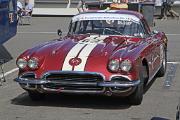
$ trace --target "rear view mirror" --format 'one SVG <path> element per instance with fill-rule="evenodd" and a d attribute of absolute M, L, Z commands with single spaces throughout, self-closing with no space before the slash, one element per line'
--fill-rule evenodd
<path fill-rule="evenodd" d="M 59 29 L 57 31 L 58 36 L 62 36 L 62 31 L 63 30 Z"/>

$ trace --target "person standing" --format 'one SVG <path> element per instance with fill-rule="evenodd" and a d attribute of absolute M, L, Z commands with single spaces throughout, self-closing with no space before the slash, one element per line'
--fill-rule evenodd
<path fill-rule="evenodd" d="M 22 3 L 18 0 L 17 3 L 17 23 L 19 21 L 19 17 L 21 17 L 23 12 L 22 13 L 23 8 Z"/>
<path fill-rule="evenodd" d="M 79 13 L 87 11 L 88 9 L 86 6 L 85 0 L 80 0 L 77 6 L 77 8 L 79 12 Z"/>
<path fill-rule="evenodd" d="M 30 0 L 25 0 L 25 10 L 24 8 L 25 15 L 27 15 L 31 16 L 33 9 L 33 5 L 28 1 Z"/>
<path fill-rule="evenodd" d="M 161 9 L 161 14 L 160 19 L 162 20 L 166 20 L 167 18 L 167 0 L 163 0 L 162 2 Z"/>
<path fill-rule="evenodd" d="M 18 0 L 17 3 L 17 12 L 21 10 L 22 10 L 23 7 L 21 2 Z"/>
<path fill-rule="evenodd" d="M 166 20 L 167 18 L 167 11 L 169 13 L 172 18 L 177 17 L 179 21 L 179 13 L 175 12 L 172 8 L 173 4 L 173 1 L 171 0 L 164 0 L 162 5 L 161 12 L 161 20 Z"/>

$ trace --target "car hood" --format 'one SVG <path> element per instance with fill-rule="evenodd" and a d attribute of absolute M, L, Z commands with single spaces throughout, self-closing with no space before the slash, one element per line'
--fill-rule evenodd
<path fill-rule="evenodd" d="M 46 43 L 26 51 L 25 53 L 21 55 L 21 57 L 25 56 L 29 58 L 35 57 L 41 60 L 41 67 L 44 71 L 55 70 L 72 71 L 70 70 L 81 71 L 99 71 L 103 72 L 107 67 L 107 62 L 108 64 L 109 59 L 113 58 L 113 55 L 117 55 L 117 51 L 119 55 L 120 56 L 127 55 L 127 51 L 128 49 L 132 49 L 135 43 L 136 43 L 141 39 L 127 37 L 123 36 L 113 36 L 85 35 L 80 35 L 76 36 L 68 36 L 60 40 L 57 40 Z"/>

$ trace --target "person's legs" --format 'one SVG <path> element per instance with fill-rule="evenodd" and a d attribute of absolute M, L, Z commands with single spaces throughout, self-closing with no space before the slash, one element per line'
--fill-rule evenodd
<path fill-rule="evenodd" d="M 165 1 L 162 6 L 162 20 L 167 19 L 167 3 Z"/>
<path fill-rule="evenodd" d="M 169 12 L 170 12 L 174 15 L 172 16 L 179 17 L 179 13 L 176 12 L 172 9 L 171 8 Z"/>
<path fill-rule="evenodd" d="M 175 12 L 172 8 L 172 5 L 169 5 L 168 8 L 168 12 L 170 13 L 171 17 L 174 17 L 172 18 L 177 17 L 179 20 L 179 13 Z"/>
<path fill-rule="evenodd" d="M 172 10 L 172 6 L 169 4 L 167 4 L 167 10 L 172 18 L 174 18 L 175 17 L 172 11 L 170 10 Z"/>
<path fill-rule="evenodd" d="M 161 8 L 161 12 L 160 17 L 161 20 L 164 16 L 164 6 L 162 4 Z"/>

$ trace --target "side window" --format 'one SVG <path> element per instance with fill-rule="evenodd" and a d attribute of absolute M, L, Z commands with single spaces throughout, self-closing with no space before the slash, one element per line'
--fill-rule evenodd
<path fill-rule="evenodd" d="M 75 25 L 76 24 L 71 22 L 69 28 L 69 34 L 73 34 Z"/>
<path fill-rule="evenodd" d="M 11 0 L 9 2 L 9 11 L 12 11 L 10 12 L 14 11 L 13 1 Z"/>
<path fill-rule="evenodd" d="M 131 30 L 130 34 L 131 36 L 142 37 L 147 34 L 144 32 L 144 27 L 143 29 L 142 24 L 138 23 L 134 23 L 132 24 L 131 25 Z"/>
<path fill-rule="evenodd" d="M 81 22 L 78 22 L 78 20 L 75 24 L 75 29 L 73 31 L 77 34 L 78 34 L 81 26 Z"/>
<path fill-rule="evenodd" d="M 142 20 L 142 25 L 144 28 L 145 33 L 148 34 L 149 34 L 149 28 L 144 20 Z"/>
<path fill-rule="evenodd" d="M 146 34 L 142 25 L 143 24 L 138 24 L 138 29 L 139 27 L 138 31 L 139 33 Z"/>
<path fill-rule="evenodd" d="M 87 24 L 86 31 L 91 31 L 92 29 L 92 21 L 89 21 Z"/>

